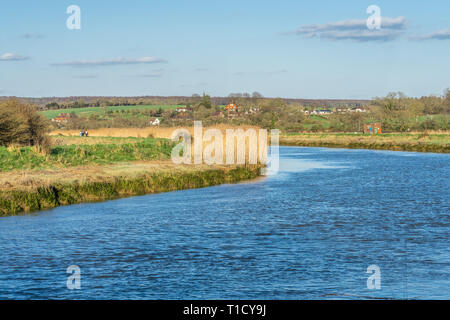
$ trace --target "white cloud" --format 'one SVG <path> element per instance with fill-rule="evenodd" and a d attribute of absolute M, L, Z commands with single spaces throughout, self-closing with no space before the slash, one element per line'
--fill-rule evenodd
<path fill-rule="evenodd" d="M 41 39 L 45 37 L 41 34 L 35 33 L 25 33 L 20 36 L 20 38 L 25 39 Z"/>
<path fill-rule="evenodd" d="M 155 73 L 150 73 L 142 74 L 132 75 L 132 77 L 145 78 L 160 78 L 162 77 L 162 73 L 160 72 L 153 72 Z"/>
<path fill-rule="evenodd" d="M 369 30 L 367 26 L 367 20 L 363 19 L 359 19 L 347 20 L 323 24 L 315 24 L 305 25 L 294 31 L 288 33 L 292 34 L 301 35 L 308 38 L 316 38 L 336 40 L 374 41 L 387 41 L 392 40 L 401 35 L 403 30 L 407 27 L 406 19 L 402 17 L 393 18 L 389 17 L 381 17 L 381 30 Z"/>
<path fill-rule="evenodd" d="M 140 58 L 120 58 L 100 60 L 83 60 L 67 62 L 57 63 L 52 64 L 52 66 L 60 66 L 81 67 L 87 67 L 108 66 L 121 65 L 142 64 L 146 64 L 163 63 L 167 62 L 166 60 L 154 57 L 142 57 Z"/>
<path fill-rule="evenodd" d="M 447 30 L 440 30 L 427 35 L 421 36 L 416 37 L 415 39 L 420 40 L 450 40 L 450 29 L 445 29 Z"/>
<path fill-rule="evenodd" d="M 94 74 L 85 74 L 83 75 L 77 75 L 73 76 L 74 78 L 81 79 L 93 79 L 98 78 L 98 75 Z"/>
<path fill-rule="evenodd" d="M 285 73 L 288 71 L 283 69 L 283 70 L 262 71 L 241 71 L 233 73 L 233 75 L 238 76 L 254 75 L 259 76 L 271 76 Z"/>
<path fill-rule="evenodd" d="M 28 57 L 27 57 L 12 53 L 5 53 L 1 55 L 0 56 L 0 61 L 17 61 L 26 60 L 30 58 Z"/>

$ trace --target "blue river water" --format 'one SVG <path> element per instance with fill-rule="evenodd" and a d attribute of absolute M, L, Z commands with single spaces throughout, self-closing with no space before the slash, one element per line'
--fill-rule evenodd
<path fill-rule="evenodd" d="M 0 218 L 0 299 L 378 299 L 450 299 L 450 293 L 450 165 L 450 155 L 442 154 L 315 148 L 281 147 L 280 171 L 275 175 L 245 183 L 143 196 L 98 203 L 74 205 L 23 216 Z M 67 289 L 67 268 L 72 265 L 80 266 L 81 289 Z M 379 266 L 379 288 L 369 289 L 367 268 L 372 265 Z"/>

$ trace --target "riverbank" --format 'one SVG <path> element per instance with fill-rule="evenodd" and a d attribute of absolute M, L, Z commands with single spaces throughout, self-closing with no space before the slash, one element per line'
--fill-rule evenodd
<path fill-rule="evenodd" d="M 347 133 L 283 133 L 281 130 L 279 145 L 286 146 L 322 147 L 337 148 L 367 149 L 401 151 L 427 152 L 444 153 L 450 153 L 450 131 L 443 132 L 435 131 L 431 132 L 403 133 L 391 133 L 375 135 Z M 107 139 L 112 136 L 119 137 L 127 141 L 137 138 L 150 136 L 156 138 L 169 139 L 171 134 L 176 128 L 162 128 L 156 127 L 139 129 L 131 128 L 126 129 L 122 128 L 112 128 L 93 130 L 91 135 L 101 138 Z M 73 130 L 59 130 L 52 132 L 52 135 L 57 136 L 76 141 L 77 131 Z M 240 128 L 245 130 L 252 127 L 243 126 L 239 127 L 228 127 L 231 128 Z M 218 128 L 223 131 L 227 126 L 220 125 Z M 188 128 L 192 133 L 192 128 Z"/>
<path fill-rule="evenodd" d="M 59 206 L 87 202 L 108 200 L 131 196 L 194 188 L 198 188 L 227 183 L 233 183 L 254 178 L 260 175 L 261 166 L 176 165 L 170 160 L 173 143 L 164 138 L 107 137 L 52 136 L 52 146 L 50 152 L 44 152 L 38 148 L 18 146 L 0 147 L 0 216 L 5 216 L 53 208 Z"/>
<path fill-rule="evenodd" d="M 450 153 L 450 133 L 398 133 L 374 135 L 353 134 L 345 133 L 306 133 L 284 134 L 280 135 L 280 145 L 289 146 L 318 147 L 339 148 L 364 149 L 386 150 L 399 151 L 427 152 L 442 153 Z"/>
<path fill-rule="evenodd" d="M 133 162 L 99 166 L 83 166 L 57 170 L 53 169 L 33 171 L 12 171 L 0 174 L 0 216 L 7 216 L 54 208 L 60 206 L 88 202 L 93 202 L 109 200 L 139 195 L 205 187 L 227 183 L 234 183 L 255 178 L 261 175 L 261 166 L 180 166 L 167 162 Z"/>

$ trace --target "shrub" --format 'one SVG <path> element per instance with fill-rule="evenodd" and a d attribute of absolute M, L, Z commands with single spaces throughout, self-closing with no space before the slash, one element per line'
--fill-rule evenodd
<path fill-rule="evenodd" d="M 23 103 L 16 99 L 11 99 L 0 104 L 0 145 L 5 145 L 16 144 L 32 146 L 40 146 L 45 150 L 49 149 L 50 141 L 46 135 L 49 129 L 49 122 L 37 112 L 36 108 L 30 105 Z"/>
<path fill-rule="evenodd" d="M 436 120 L 432 119 L 427 119 L 421 123 L 421 128 L 425 130 L 436 130 L 440 129 L 439 123 Z"/>

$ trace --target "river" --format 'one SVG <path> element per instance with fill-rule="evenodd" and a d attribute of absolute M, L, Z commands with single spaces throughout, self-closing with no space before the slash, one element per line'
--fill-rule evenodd
<path fill-rule="evenodd" d="M 74 205 L 23 216 L 0 218 L 0 299 L 298 299 L 450 299 L 450 182 L 450 155 L 441 154 L 317 148 L 282 147 L 280 151 L 280 171 L 275 175 L 245 183 L 143 196 L 98 203 Z M 77 265 L 81 271 L 81 289 L 69 290 L 66 285 L 67 267 Z M 379 267 L 379 288 L 369 289 L 367 268 L 372 265 Z"/>

